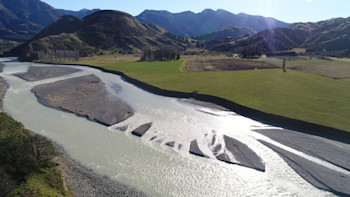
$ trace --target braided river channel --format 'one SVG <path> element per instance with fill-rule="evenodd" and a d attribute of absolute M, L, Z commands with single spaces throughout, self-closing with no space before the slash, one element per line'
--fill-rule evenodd
<path fill-rule="evenodd" d="M 161 96 L 148 92 L 129 83 L 119 76 L 88 67 L 78 66 L 63 66 L 77 69 L 81 71 L 65 75 L 32 82 L 25 81 L 14 74 L 25 73 L 31 67 L 50 67 L 55 65 L 49 65 L 12 61 L 2 58 L 1 62 L 5 65 L 0 76 L 4 78 L 9 86 L 3 101 L 3 109 L 15 119 L 23 123 L 26 128 L 34 132 L 45 136 L 63 146 L 65 150 L 74 159 L 99 174 L 107 176 L 114 180 L 143 192 L 148 196 L 289 196 L 333 196 L 333 193 L 315 187 L 298 174 L 279 154 L 261 142 L 262 141 L 292 153 L 309 161 L 349 176 L 349 171 L 325 161 L 282 144 L 256 131 L 270 129 L 279 130 L 283 129 L 261 123 L 230 111 L 211 108 L 193 104 L 180 99 Z M 106 126 L 76 115 L 42 105 L 31 90 L 38 85 L 56 82 L 61 80 L 84 76 L 93 74 L 101 79 L 110 95 L 124 102 L 132 108 L 135 113 L 130 118 L 111 126 Z M 216 157 L 225 151 L 225 136 L 232 138 L 247 146 L 259 158 L 265 169 L 259 170 L 242 165 L 221 161 Z M 133 135 L 132 131 L 140 126 L 151 122 L 153 126 L 141 137 Z M 194 141 L 205 157 L 189 153 L 191 146 Z M 234 161 L 237 156 L 227 150 L 227 157 Z M 345 149 L 350 149 L 347 145 L 338 143 Z"/>

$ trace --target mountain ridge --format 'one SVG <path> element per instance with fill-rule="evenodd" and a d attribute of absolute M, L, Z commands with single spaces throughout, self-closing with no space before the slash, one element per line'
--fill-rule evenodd
<path fill-rule="evenodd" d="M 225 26 L 246 26 L 254 29 L 258 31 L 268 28 L 281 27 L 285 27 L 289 25 L 289 24 L 275 19 L 270 17 L 255 16 L 246 14 L 234 14 L 223 9 L 219 9 L 215 11 L 211 9 L 206 9 L 199 13 L 195 13 L 191 11 L 186 11 L 178 13 L 172 13 L 168 11 L 163 10 L 159 11 L 155 10 L 146 10 L 137 16 L 135 17 L 141 22 L 147 24 L 153 23 L 158 25 L 164 28 L 171 33 L 180 36 L 186 37 L 190 37 L 203 34 L 210 33 L 217 31 Z"/>
<path fill-rule="evenodd" d="M 233 51 L 238 52 L 247 47 L 255 47 L 261 50 L 262 52 L 267 53 L 290 50 L 294 48 L 305 48 L 308 53 L 313 53 L 330 55 L 349 56 L 350 54 L 350 17 L 348 18 L 335 18 L 314 23 L 309 22 L 307 23 L 296 23 L 284 28 L 280 28 L 268 29 L 261 31 L 254 35 L 248 37 L 237 39 L 232 39 L 210 47 L 211 50 L 218 51 Z"/>
<path fill-rule="evenodd" d="M 258 32 L 257 31 L 249 27 L 244 27 L 246 26 L 241 27 L 231 26 L 225 26 L 217 31 L 210 33 L 209 33 L 191 37 L 196 40 L 213 41 L 217 41 L 224 40 L 230 38 L 236 38 L 244 36 L 256 34 Z"/>
<path fill-rule="evenodd" d="M 141 52 L 142 48 L 147 47 L 154 48 L 158 48 L 165 45 L 168 45 L 179 48 L 184 48 L 185 40 L 177 39 L 160 27 L 155 25 L 147 25 L 141 23 L 129 14 L 121 11 L 103 10 L 94 13 L 81 19 L 74 16 L 62 16 L 60 19 L 43 30 L 29 41 L 22 45 L 12 50 L 9 54 L 18 56 L 24 60 L 29 60 L 38 59 L 38 53 L 57 50 L 68 51 L 78 51 L 81 56 L 85 56 L 95 54 L 102 50 L 106 50 L 114 52 L 129 53 Z"/>
<path fill-rule="evenodd" d="M 64 14 L 49 5 L 39 0 L 0 0 L 0 39 L 20 41 L 24 41 L 27 40 L 51 23 L 59 17 Z"/>
<path fill-rule="evenodd" d="M 0 39 L 5 40 L 24 42 L 30 39 L 40 31 L 60 18 L 61 16 L 69 14 L 82 18 L 98 10 L 97 9 L 91 10 L 83 9 L 79 11 L 74 11 L 58 9 L 55 8 L 46 3 L 39 0 L 0 0 Z"/>

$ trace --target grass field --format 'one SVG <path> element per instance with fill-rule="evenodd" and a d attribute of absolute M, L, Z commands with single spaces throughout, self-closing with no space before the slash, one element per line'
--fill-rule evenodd
<path fill-rule="evenodd" d="M 312 74 L 334 78 L 342 79 L 343 78 L 350 78 L 350 59 L 344 58 L 346 59 L 332 58 L 329 60 L 325 60 L 314 58 L 304 57 L 299 58 L 288 58 L 286 65 L 286 68 Z M 265 59 L 260 59 L 256 61 L 262 61 L 273 64 L 278 66 L 282 66 L 282 58 L 267 58 Z"/>
<path fill-rule="evenodd" d="M 110 70 L 121 71 L 130 76 L 139 80 L 163 89 L 187 92 L 199 91 L 199 93 L 212 95 L 224 98 L 245 106 L 253 108 L 265 112 L 305 121 L 348 131 L 350 132 L 350 80 L 346 79 L 342 80 L 338 80 L 309 73 L 291 70 L 284 72 L 280 69 L 253 70 L 243 71 L 226 71 L 204 72 L 181 72 L 184 63 L 183 59 L 178 61 L 162 62 L 112 62 L 90 61 L 80 61 L 74 63 L 81 64 L 86 64 L 103 67 Z M 318 62 L 327 60 L 294 60 L 303 62 L 304 67 L 309 62 L 311 66 L 315 66 Z M 342 74 L 339 70 L 335 68 L 334 74 Z M 286 65 L 292 65 L 289 61 Z M 273 59 L 269 61 L 280 61 Z M 322 68 L 327 66 L 319 66 Z"/>
<path fill-rule="evenodd" d="M 132 61 L 123 62 L 105 61 L 86 61 L 82 60 L 82 61 L 75 62 L 71 62 L 69 63 L 77 64 L 90 65 L 100 67 L 102 67 L 109 70 L 120 71 L 126 73 L 128 73 L 128 75 L 136 75 L 155 74 L 178 73 L 183 72 L 182 70 L 182 66 L 184 62 L 184 60 L 169 61 L 150 61 L 146 62 Z"/>

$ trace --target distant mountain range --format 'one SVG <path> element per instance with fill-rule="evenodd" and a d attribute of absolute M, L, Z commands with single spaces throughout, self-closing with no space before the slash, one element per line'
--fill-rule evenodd
<path fill-rule="evenodd" d="M 227 41 L 210 47 L 211 50 L 218 51 L 234 51 L 238 52 L 242 50 L 246 47 L 253 46 L 258 48 L 263 52 L 287 51 L 296 48 L 306 48 L 308 53 L 322 53 L 332 55 L 343 55 L 347 56 L 350 55 L 350 17 L 348 18 L 337 18 L 315 23 L 297 23 L 284 28 L 267 29 L 250 36 L 238 39 L 232 39 Z"/>
<path fill-rule="evenodd" d="M 86 9 L 82 9 L 78 11 L 74 11 L 61 9 L 57 9 L 60 11 L 66 14 L 66 15 L 70 15 L 75 16 L 79 18 L 84 18 L 84 17 L 89 15 L 97 11 L 100 11 L 100 9 L 91 9 L 93 10 Z"/>
<path fill-rule="evenodd" d="M 96 12 L 82 19 L 74 16 L 65 15 L 56 22 L 47 27 L 29 41 L 22 45 L 12 50 L 9 55 L 14 55 L 26 60 L 30 60 L 37 59 L 37 54 L 39 51 L 58 50 L 78 51 L 81 56 L 84 56 L 97 53 L 101 50 L 106 50 L 125 53 L 140 53 L 143 47 L 149 47 L 158 48 L 162 46 L 167 45 L 180 48 L 184 48 L 185 40 L 168 33 L 162 28 L 156 25 L 145 25 L 141 23 L 132 16 L 126 13 L 118 11 L 111 11 L 106 10 Z"/>
<path fill-rule="evenodd" d="M 339 18 L 313 23 L 298 23 L 290 25 L 272 18 L 242 14 L 234 14 L 221 9 L 215 11 L 208 9 L 198 14 L 191 12 L 171 13 L 167 11 L 146 10 L 135 18 L 129 14 L 117 11 L 82 10 L 78 11 L 58 10 L 39 0 L 0 0 L 0 52 L 18 45 L 15 41 L 23 42 L 29 41 L 15 49 L 10 54 L 20 56 L 25 59 L 34 59 L 38 51 L 59 50 L 79 51 L 80 55 L 87 55 L 96 53 L 104 50 L 117 52 L 130 53 L 140 52 L 143 47 L 158 48 L 166 44 L 184 49 L 188 47 L 201 47 L 205 46 L 211 51 L 234 52 L 239 53 L 244 49 L 252 46 L 264 53 L 290 50 L 294 48 L 304 48 L 310 53 L 345 56 L 350 56 L 350 18 Z M 212 41 L 204 45 L 194 40 Z M 193 41 L 175 35 L 187 37 L 192 36 Z"/>
<path fill-rule="evenodd" d="M 200 13 L 196 14 L 192 12 L 184 12 L 175 14 L 165 11 L 159 11 L 147 10 L 136 17 L 141 23 L 150 24 L 155 24 L 164 28 L 169 32 L 179 36 L 185 37 L 211 33 L 220 30 L 226 26 L 237 26 L 235 30 L 226 30 L 218 33 L 220 38 L 230 31 L 233 37 L 240 36 L 242 31 L 246 31 L 249 29 L 241 29 L 240 32 L 237 28 L 243 26 L 259 31 L 263 29 L 277 27 L 283 27 L 288 26 L 288 24 L 272 18 L 267 18 L 259 16 L 254 16 L 243 14 L 236 15 L 224 10 L 213 10 L 207 9 Z M 45 3 L 39 0 L 0 0 L 0 40 L 9 40 L 22 42 L 28 40 L 52 23 L 58 20 L 62 15 L 70 15 L 82 18 L 100 10 L 98 9 L 90 10 L 84 9 L 77 11 L 66 10 L 60 9 L 56 9 Z M 250 30 L 246 33 L 250 34 L 252 31 Z"/>
<path fill-rule="evenodd" d="M 84 10 L 78 11 L 58 10 L 43 2 L 39 0 L 0 0 L 0 39 L 6 40 L 10 40 L 23 42 L 28 40 L 38 33 L 43 29 L 52 23 L 58 20 L 62 16 L 68 14 L 77 16 L 81 18 L 88 15 L 97 10 Z"/>
<path fill-rule="evenodd" d="M 254 16 L 246 14 L 234 14 L 221 9 L 215 10 L 207 9 L 200 13 L 194 13 L 189 11 L 185 12 L 177 13 L 172 13 L 165 11 L 146 10 L 136 17 L 141 23 L 150 24 L 156 24 L 164 28 L 168 31 L 179 36 L 188 37 L 196 36 L 211 33 L 217 31 L 226 26 L 250 27 L 256 31 L 260 31 L 269 28 L 286 27 L 290 24 L 271 18 L 259 16 Z"/>

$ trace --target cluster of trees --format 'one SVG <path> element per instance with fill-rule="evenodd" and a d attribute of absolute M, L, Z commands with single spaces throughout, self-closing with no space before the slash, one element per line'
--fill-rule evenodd
<path fill-rule="evenodd" d="M 47 62 L 61 61 L 65 61 L 78 60 L 80 56 L 79 51 L 73 50 L 48 50 L 46 51 L 40 51 L 37 53 L 39 62 L 40 61 Z"/>
<path fill-rule="evenodd" d="M 51 165 L 50 161 L 52 157 L 56 155 L 56 151 L 52 143 L 40 135 L 36 135 L 23 128 L 23 125 L 5 114 L 6 113 L 0 113 L 0 161 L 1 166 L 5 168 L 7 172 L 17 178 L 23 178 L 25 175 L 35 171 L 39 171 L 39 169 Z"/>
<path fill-rule="evenodd" d="M 158 61 L 171 60 L 180 59 L 180 55 L 178 51 L 175 47 L 171 46 L 164 46 L 160 48 L 155 50 L 150 50 L 152 49 L 148 48 L 143 49 L 143 54 L 141 58 L 141 61 L 151 61 L 155 60 Z"/>
<path fill-rule="evenodd" d="M 320 54 L 315 54 L 317 55 L 328 56 L 342 58 L 346 57 L 350 58 L 350 49 L 345 49 L 347 50 L 333 51 L 324 52 Z"/>
<path fill-rule="evenodd" d="M 14 41 L 4 40 L 0 40 L 0 55 L 4 53 L 3 52 L 9 51 L 10 50 L 18 46 L 21 43 Z"/>
<path fill-rule="evenodd" d="M 252 58 L 257 57 L 262 55 L 261 51 L 258 47 L 254 46 L 247 46 L 249 47 L 245 47 L 241 52 L 242 58 Z"/>

